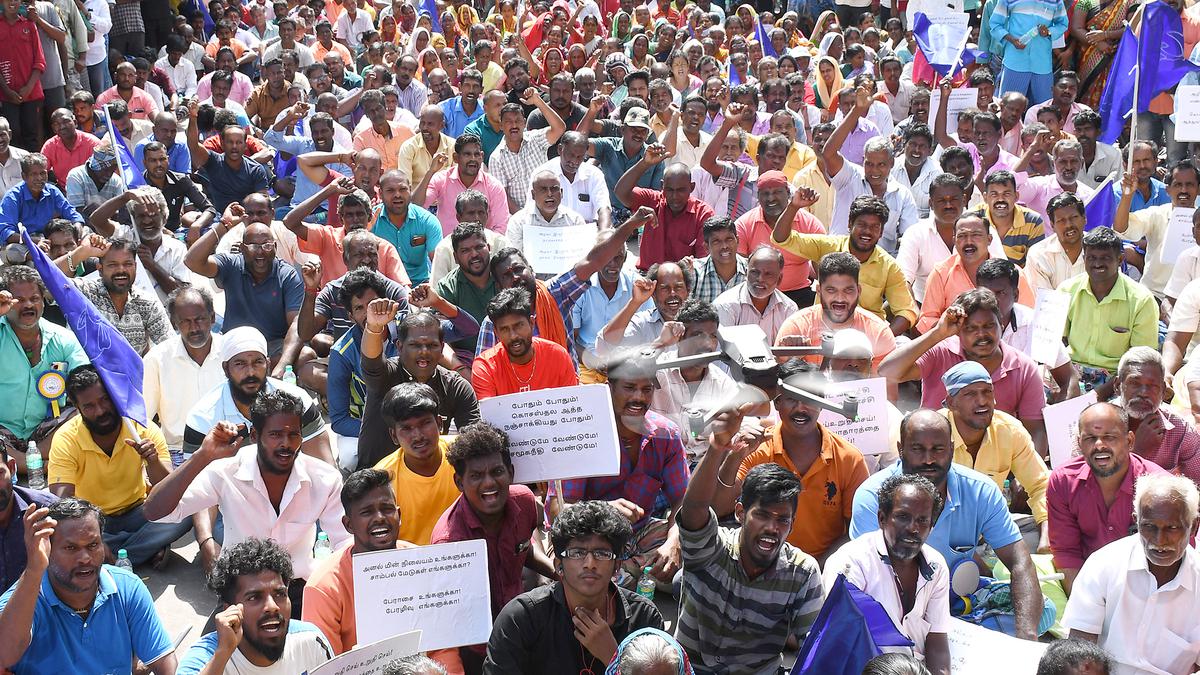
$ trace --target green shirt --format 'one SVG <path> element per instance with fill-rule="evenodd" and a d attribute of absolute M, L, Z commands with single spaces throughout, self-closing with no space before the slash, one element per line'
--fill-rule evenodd
<path fill-rule="evenodd" d="M 38 364 L 30 366 L 29 361 L 7 317 L 0 317 L 0 391 L 5 392 L 6 405 L 0 406 L 0 425 L 12 432 L 19 439 L 26 440 L 41 422 L 51 416 L 50 404 L 37 391 L 37 379 L 54 364 L 62 364 L 59 368 L 64 377 L 75 367 L 89 363 L 89 358 L 71 331 L 43 319 L 38 322 L 42 332 L 41 358 Z M 66 407 L 65 396 L 59 399 L 60 411 Z"/>
<path fill-rule="evenodd" d="M 487 315 L 487 305 L 497 292 L 493 278 L 489 276 L 488 284 L 481 289 L 469 280 L 461 267 L 457 267 L 438 282 L 436 290 L 441 297 L 465 311 L 482 324 Z M 477 337 L 473 336 L 451 344 L 456 349 L 469 349 L 474 353 Z"/>
<path fill-rule="evenodd" d="M 1070 294 L 1071 300 L 1065 331 L 1072 360 L 1082 365 L 1105 369 L 1115 373 L 1120 357 L 1133 346 L 1147 346 L 1158 350 L 1158 307 L 1152 292 L 1121 273 L 1113 289 L 1099 302 L 1091 290 L 1088 276 L 1082 273 L 1060 284 L 1059 290 Z"/>
<path fill-rule="evenodd" d="M 493 128 L 485 115 L 467 124 L 463 131 L 463 134 L 473 134 L 481 138 L 484 154 L 484 164 L 486 165 L 495 150 L 503 139 L 503 133 Z"/>

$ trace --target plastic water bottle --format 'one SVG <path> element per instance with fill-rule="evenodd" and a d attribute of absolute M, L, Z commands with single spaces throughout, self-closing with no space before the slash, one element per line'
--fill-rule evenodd
<path fill-rule="evenodd" d="M 1011 482 L 1008 478 L 1003 482 L 1002 494 L 1007 505 L 1011 505 L 1012 501 L 1012 491 Z"/>
<path fill-rule="evenodd" d="M 654 600 L 656 585 L 656 581 L 651 572 L 652 568 L 648 566 L 643 568 L 642 574 L 638 581 L 636 590 L 637 594 L 642 596 L 650 600 Z"/>
<path fill-rule="evenodd" d="M 289 365 L 285 367 L 285 371 L 282 378 L 282 381 L 288 384 L 295 386 L 297 383 L 297 379 L 292 367 L 293 366 Z"/>
<path fill-rule="evenodd" d="M 313 551 L 314 558 L 318 560 L 331 556 L 333 552 L 331 543 L 326 532 L 319 532 Z"/>
<path fill-rule="evenodd" d="M 127 551 L 124 549 L 119 549 L 115 566 L 133 573 L 133 566 L 128 557 Z"/>
<path fill-rule="evenodd" d="M 47 486 L 47 482 L 45 474 L 44 462 L 35 442 L 30 441 L 28 445 L 26 457 L 27 477 L 28 485 L 30 489 L 45 490 Z"/>

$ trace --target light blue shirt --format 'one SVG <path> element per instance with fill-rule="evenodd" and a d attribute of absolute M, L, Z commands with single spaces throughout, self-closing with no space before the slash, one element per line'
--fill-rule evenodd
<path fill-rule="evenodd" d="M 590 280 L 591 285 L 583 294 L 572 310 L 572 323 L 577 329 L 575 343 L 584 350 L 594 349 L 597 336 L 603 328 L 626 304 L 632 296 L 633 271 L 624 269 L 620 274 L 616 291 L 610 299 L 600 285 L 599 274 L 594 274 Z"/>
<path fill-rule="evenodd" d="M 188 148 L 184 143 L 175 142 L 167 148 L 169 163 L 169 170 L 174 172 L 187 174 L 191 172 L 191 160 Z M 134 161 L 137 169 L 140 173 L 145 173 L 144 158 L 145 146 L 151 142 L 155 142 L 154 136 L 150 136 L 137 143 L 133 149 Z"/>
<path fill-rule="evenodd" d="M 959 561 L 972 556 L 981 537 L 996 550 L 1022 539 L 1020 533 L 1010 516 L 1006 503 L 999 489 L 987 475 L 953 463 L 947 476 L 946 504 L 930 534 L 926 543 L 941 553 L 951 568 Z M 854 497 L 850 535 L 852 539 L 879 529 L 878 516 L 878 492 L 885 479 L 901 473 L 902 463 L 897 463 L 870 476 L 858 489 Z"/>
<path fill-rule="evenodd" d="M 1171 203 L 1171 198 L 1164 183 L 1153 177 L 1150 180 L 1150 195 L 1148 199 L 1143 196 L 1140 190 L 1135 190 L 1131 204 L 1130 212 L 1136 212 L 1151 207 Z M 1117 202 L 1121 201 L 1123 191 L 1119 182 L 1114 182 L 1111 187 Z"/>
<path fill-rule="evenodd" d="M 172 651 L 174 646 L 156 612 L 150 593 L 138 577 L 127 571 L 104 564 L 99 572 L 99 587 L 86 622 L 71 608 L 61 601 L 51 586 L 48 573 L 44 573 L 32 620 L 32 638 L 28 648 L 11 670 L 17 675 L 43 675 L 49 673 L 132 673 L 131 654 L 149 665 Z M 0 612 L 7 605 L 16 586 L 0 597 Z"/>
<path fill-rule="evenodd" d="M 461 95 L 442 102 L 442 106 L 445 122 L 443 133 L 452 138 L 456 138 L 461 135 L 466 126 L 473 121 L 483 116 L 484 112 L 482 100 L 477 102 L 475 112 L 471 114 L 466 113 L 463 107 Z"/>
<path fill-rule="evenodd" d="M 993 42 L 1005 42 L 1007 36 L 1011 35 L 1026 45 L 1024 49 L 1008 48 L 1004 50 L 1004 69 L 1018 72 L 1047 75 L 1053 71 L 1052 44 L 1065 34 L 1068 24 L 1067 16 L 1063 0 L 998 0 L 989 22 L 990 34 Z M 1038 25 L 1047 25 L 1050 37 L 1044 37 L 1037 33 Z"/>
<path fill-rule="evenodd" d="M 296 156 L 315 151 L 316 147 L 312 138 L 301 135 L 290 136 L 270 128 L 265 134 L 263 139 L 265 143 L 278 151 Z M 310 180 L 302 171 L 296 170 L 295 175 L 295 191 L 290 203 L 294 208 L 322 189 Z M 344 164 L 340 163 L 328 164 L 327 168 L 344 176 L 352 176 L 352 170 Z"/>

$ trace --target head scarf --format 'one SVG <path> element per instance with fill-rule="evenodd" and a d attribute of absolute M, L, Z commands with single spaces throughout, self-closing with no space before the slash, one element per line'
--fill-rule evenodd
<path fill-rule="evenodd" d="M 662 639 L 676 650 L 679 662 L 678 675 L 695 675 L 690 662 L 681 645 L 670 635 L 660 630 L 653 628 L 642 628 L 628 635 L 619 645 L 616 653 L 605 671 L 605 675 L 623 675 L 620 670 L 619 665 L 621 658 L 633 640 L 644 635 L 655 635 Z"/>
<path fill-rule="evenodd" d="M 836 96 L 845 86 L 843 77 L 837 61 L 829 56 L 823 55 L 817 58 L 817 62 L 813 69 L 813 78 L 816 89 L 821 100 L 831 110 L 836 107 Z M 832 86 L 827 86 L 820 72 L 820 64 L 827 61 L 833 68 L 834 76 Z"/>
<path fill-rule="evenodd" d="M 221 359 L 223 363 L 228 361 L 237 355 L 246 352 L 260 353 L 264 356 L 268 356 L 268 347 L 266 339 L 259 330 L 251 326 L 242 326 L 225 332 L 223 336 L 221 355 Z"/>
<path fill-rule="evenodd" d="M 828 50 L 836 40 L 841 39 L 843 40 L 843 53 L 844 51 L 844 37 L 839 33 L 827 33 L 821 40 L 818 52 L 819 56 L 824 56 L 828 54 Z"/>
<path fill-rule="evenodd" d="M 992 380 L 986 368 L 976 361 L 963 361 L 950 368 L 941 378 L 949 396 L 953 396 L 966 387 L 972 384 L 983 382 L 991 384 Z"/>
<path fill-rule="evenodd" d="M 428 45 L 432 46 L 431 31 L 424 27 L 418 26 L 412 33 L 409 39 L 407 48 L 405 53 L 414 55 L 415 57 L 417 55 L 415 51 L 419 35 L 423 32 L 430 38 Z"/>
<path fill-rule="evenodd" d="M 549 47 L 543 51 L 539 60 L 540 71 L 537 84 L 548 84 L 551 77 L 546 70 L 546 63 L 548 55 L 552 52 L 557 52 L 563 61 L 559 72 L 567 72 L 569 68 L 564 50 L 558 47 Z"/>
<path fill-rule="evenodd" d="M 105 143 L 95 147 L 87 163 L 88 168 L 96 172 L 116 166 L 117 161 L 115 152 L 111 144 Z"/>
<path fill-rule="evenodd" d="M 836 20 L 836 13 L 832 10 L 827 10 L 820 15 L 814 25 L 814 30 L 811 37 L 812 43 L 819 43 L 822 39 L 829 23 Z"/>
<path fill-rule="evenodd" d="M 612 35 L 618 39 L 622 44 L 626 44 L 631 40 L 633 23 L 632 16 L 628 13 L 622 10 L 613 15 L 612 26 Z M 624 34 L 617 32 L 621 17 L 626 17 L 629 21 L 629 27 Z"/>

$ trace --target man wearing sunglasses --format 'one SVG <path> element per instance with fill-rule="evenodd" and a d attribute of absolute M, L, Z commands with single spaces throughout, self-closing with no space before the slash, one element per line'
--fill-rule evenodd
<path fill-rule="evenodd" d="M 561 580 L 517 596 L 506 605 L 494 622 L 483 668 L 484 675 L 555 675 L 602 672 L 615 654 L 619 642 L 632 632 L 647 627 L 662 629 L 663 621 L 653 602 L 614 584 L 612 579 L 633 537 L 632 525 L 613 505 L 602 501 L 585 501 L 568 506 L 555 518 L 551 532 L 555 570 Z"/>

